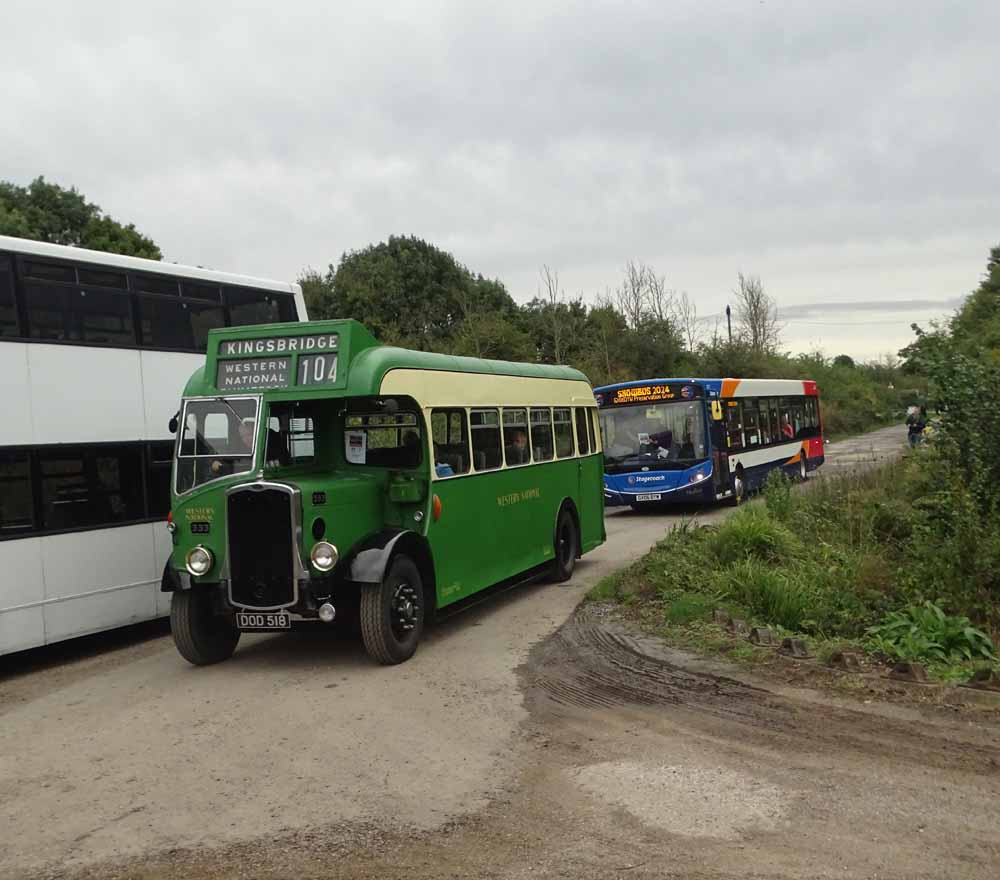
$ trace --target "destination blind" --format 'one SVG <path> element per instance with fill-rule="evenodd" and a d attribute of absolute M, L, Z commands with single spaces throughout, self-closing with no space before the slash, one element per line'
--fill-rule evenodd
<path fill-rule="evenodd" d="M 611 392 L 598 395 L 598 406 L 616 406 L 678 400 L 688 400 L 702 396 L 702 390 L 700 386 L 687 384 L 660 384 L 652 383 L 647 385 L 619 388 Z"/>
<path fill-rule="evenodd" d="M 219 346 L 215 386 L 221 390 L 250 390 L 287 388 L 292 386 L 294 372 L 292 354 L 299 354 L 297 384 L 308 385 L 331 384 L 337 380 L 338 334 L 309 335 L 223 341 Z M 233 357 L 240 355 L 262 355 L 270 355 L 263 357 Z"/>

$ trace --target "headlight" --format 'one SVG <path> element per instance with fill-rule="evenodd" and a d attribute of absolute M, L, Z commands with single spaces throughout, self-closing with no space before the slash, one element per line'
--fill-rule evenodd
<path fill-rule="evenodd" d="M 310 556 L 313 566 L 320 571 L 325 572 L 330 571 L 337 563 L 339 556 L 338 552 L 335 546 L 328 542 L 320 541 L 313 546 Z"/>
<path fill-rule="evenodd" d="M 196 576 L 200 576 L 206 574 L 212 567 L 214 560 L 211 551 L 201 546 L 197 546 L 188 552 L 185 562 L 185 567 L 189 573 Z"/>

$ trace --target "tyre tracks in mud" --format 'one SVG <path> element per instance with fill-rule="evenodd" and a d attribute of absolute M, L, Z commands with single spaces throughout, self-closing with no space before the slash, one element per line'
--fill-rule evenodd
<path fill-rule="evenodd" d="M 789 754 L 839 751 L 900 764 L 914 764 L 951 771 L 962 771 L 1000 778 L 1000 731 L 997 727 L 973 725 L 950 719 L 931 719 L 911 711 L 896 712 L 878 704 L 852 706 L 845 701 L 813 694 L 808 701 L 776 692 L 765 683 L 755 683 L 705 671 L 694 671 L 669 657 L 678 653 L 661 649 L 654 639 L 643 637 L 618 622 L 607 620 L 592 606 L 584 605 L 548 640 L 537 648 L 523 671 L 528 709 L 541 723 L 556 722 L 590 711 L 632 707 L 663 708 L 684 724 L 746 743 L 756 742 Z"/>

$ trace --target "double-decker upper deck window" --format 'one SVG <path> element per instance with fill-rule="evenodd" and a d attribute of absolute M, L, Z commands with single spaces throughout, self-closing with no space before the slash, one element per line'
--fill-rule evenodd
<path fill-rule="evenodd" d="M 31 337 L 38 339 L 130 346 L 136 344 L 130 297 L 126 294 L 112 291 L 30 282 L 24 284 L 25 306 Z"/>
<path fill-rule="evenodd" d="M 0 337 L 8 336 L 10 337 L 17 336 L 19 332 L 15 298 L 14 297 L 13 271 L 12 262 L 8 257 L 0 256 Z"/>
<path fill-rule="evenodd" d="M 503 463 L 503 458 L 500 431 L 499 411 L 495 409 L 484 409 L 470 411 L 470 432 L 473 455 L 473 463 L 476 471 L 492 470 L 501 467 Z"/>
<path fill-rule="evenodd" d="M 556 452 L 559 458 L 574 456 L 574 448 L 572 414 L 572 410 L 568 408 L 553 408 L 553 414 Z"/>
<path fill-rule="evenodd" d="M 208 330 L 225 326 L 225 318 L 222 306 L 204 302 L 188 301 L 152 296 L 139 296 L 140 322 L 143 344 L 152 347 L 174 349 L 206 351 Z"/>
<path fill-rule="evenodd" d="M 229 309 L 231 326 L 241 326 L 296 321 L 294 299 L 289 295 L 260 290 L 227 287 L 224 292 L 225 302 Z"/>
<path fill-rule="evenodd" d="M 417 468 L 422 461 L 422 442 L 419 421 L 416 413 L 400 411 L 395 413 L 350 413 L 346 416 L 344 457 L 349 464 L 398 468 Z"/>
<path fill-rule="evenodd" d="M 554 447 L 552 431 L 551 413 L 548 408 L 533 408 L 530 413 L 530 439 L 533 455 L 535 461 L 546 461 L 552 459 L 554 455 Z"/>

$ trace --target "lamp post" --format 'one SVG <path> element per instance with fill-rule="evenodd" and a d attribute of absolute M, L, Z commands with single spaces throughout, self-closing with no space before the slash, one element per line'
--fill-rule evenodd
<path fill-rule="evenodd" d="M 729 305 L 727 305 L 725 311 L 727 319 L 728 337 L 729 344 L 732 345 L 732 336 L 731 313 L 731 309 Z"/>

